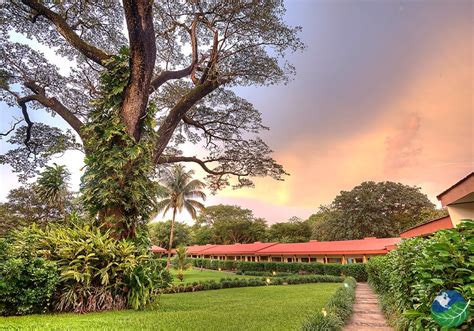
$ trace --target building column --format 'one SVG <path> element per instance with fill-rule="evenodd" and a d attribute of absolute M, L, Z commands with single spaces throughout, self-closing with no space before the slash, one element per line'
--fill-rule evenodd
<path fill-rule="evenodd" d="M 364 253 L 363 258 L 363 263 L 367 263 L 368 261 L 367 257 Z"/>
<path fill-rule="evenodd" d="M 342 262 L 341 260 L 342 264 L 347 264 L 347 261 L 345 255 L 342 255 Z"/>

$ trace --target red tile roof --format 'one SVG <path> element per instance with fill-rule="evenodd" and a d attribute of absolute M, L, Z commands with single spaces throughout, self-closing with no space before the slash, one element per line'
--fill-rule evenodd
<path fill-rule="evenodd" d="M 344 254 L 350 255 L 353 254 L 384 254 L 395 247 L 401 240 L 401 238 L 366 238 L 359 240 L 331 241 L 320 242 L 318 241 L 312 241 L 304 243 L 280 243 L 258 251 L 256 255 L 321 255 Z"/>
<path fill-rule="evenodd" d="M 278 243 L 268 243 L 256 242 L 254 243 L 243 244 L 223 245 L 216 245 L 202 252 L 202 254 L 209 255 L 241 255 L 254 254 L 260 250 L 270 247 Z"/>
<path fill-rule="evenodd" d="M 419 236 L 427 235 L 442 229 L 448 229 L 453 228 L 452 222 L 449 216 L 445 216 L 437 219 L 431 220 L 425 223 L 409 229 L 399 235 L 403 238 L 407 238 Z"/>
<path fill-rule="evenodd" d="M 154 253 L 166 253 L 167 251 L 167 250 L 161 247 L 154 245 L 151 247 L 151 251 Z"/>
<path fill-rule="evenodd" d="M 187 254 L 189 255 L 194 254 L 198 254 L 202 253 L 207 250 L 216 246 L 217 245 L 208 244 L 206 245 L 198 245 L 188 246 L 187 249 Z"/>

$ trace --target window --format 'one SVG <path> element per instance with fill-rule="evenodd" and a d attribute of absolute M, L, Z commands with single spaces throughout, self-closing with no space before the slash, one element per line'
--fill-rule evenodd
<path fill-rule="evenodd" d="M 309 259 L 310 258 L 301 258 L 301 262 L 306 262 L 304 263 L 310 262 Z"/>
<path fill-rule="evenodd" d="M 281 257 L 272 257 L 272 261 L 279 262 L 283 261 L 282 260 Z"/>
<path fill-rule="evenodd" d="M 342 264 L 342 258 L 328 258 L 327 261 L 328 259 L 328 263 L 337 263 Z"/>

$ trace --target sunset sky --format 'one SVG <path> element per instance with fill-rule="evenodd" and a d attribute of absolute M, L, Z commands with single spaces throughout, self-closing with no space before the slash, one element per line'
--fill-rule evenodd
<path fill-rule="evenodd" d="M 250 101 L 262 112 L 264 124 L 270 127 L 270 131 L 264 133 L 263 138 L 275 152 L 274 157 L 291 175 L 281 182 L 266 178 L 257 180 L 255 189 L 225 190 L 208 199 L 207 205 L 219 203 L 234 204 L 252 209 L 257 216 L 266 218 L 269 223 L 286 220 L 292 216 L 306 218 L 322 204 L 327 204 L 342 190 L 348 190 L 363 181 L 395 181 L 418 186 L 435 202 L 436 195 L 474 169 L 473 24 L 472 1 L 321 1 L 287 1 L 287 20 L 290 24 L 303 26 L 302 38 L 308 50 L 290 56 L 291 62 L 296 66 L 297 74 L 287 86 L 237 88 L 236 92 Z M 77 190 L 82 156 L 78 153 L 69 153 L 57 163 L 67 164 L 73 174 L 73 188 Z M 4 199 L 10 189 L 19 185 L 7 166 L 0 166 L 0 199 Z M 2 131 L 9 126 L 11 111 L 0 105 Z M 2 153 L 8 147 L 1 141 Z M 44 115 L 34 115 L 37 119 Z"/>

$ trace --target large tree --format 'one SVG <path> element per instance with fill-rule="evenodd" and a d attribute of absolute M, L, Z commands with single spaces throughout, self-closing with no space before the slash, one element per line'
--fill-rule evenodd
<path fill-rule="evenodd" d="M 208 206 L 203 213 L 198 217 L 194 231 L 199 233 L 200 229 L 205 232 L 209 230 L 211 237 L 208 243 L 217 244 L 250 243 L 257 241 L 262 241 L 266 239 L 266 221 L 260 218 L 255 218 L 251 210 L 242 208 L 238 206 L 226 205 L 222 205 Z"/>
<path fill-rule="evenodd" d="M 13 148 L 0 158 L 0 163 L 9 164 L 24 180 L 32 176 L 52 157 L 72 148 L 81 148 L 86 154 L 86 168 L 82 187 L 86 205 L 92 214 L 98 214 L 100 220 L 117 231 L 120 238 L 134 236 L 138 225 L 146 223 L 153 211 L 149 191 L 153 189 L 151 179 L 158 167 L 180 162 L 194 162 L 207 172 L 210 187 L 217 190 L 229 184 L 238 187 L 253 185 L 251 176 L 268 176 L 281 180 L 285 172 L 270 156 L 271 150 L 257 135 L 264 128 L 259 112 L 247 101 L 237 96 L 231 88 L 235 86 L 264 85 L 286 82 L 295 69 L 283 59 L 286 52 L 304 48 L 297 35 L 300 27 L 290 27 L 283 20 L 285 10 L 281 1 L 162 1 L 134 0 L 95 2 L 81 0 L 59 1 L 18 0 L 0 3 L 0 98 L 11 107 L 18 107 L 20 111 L 8 132 Z M 29 113 L 42 111 L 60 116 L 75 134 L 32 121 Z M 70 61 L 70 68 L 60 68 L 39 50 L 49 48 Z M 186 155 L 179 148 L 186 141 L 201 145 L 204 154 Z M 26 42 L 18 33 L 31 40 Z"/>
<path fill-rule="evenodd" d="M 421 192 L 419 187 L 415 187 L 393 182 L 370 182 L 362 183 L 349 191 L 342 191 L 329 206 L 322 207 L 318 213 L 310 217 L 309 222 L 313 224 L 313 238 L 320 240 L 333 240 L 360 239 L 364 237 L 397 237 L 406 228 L 426 221 L 426 216 L 434 213 L 435 207 L 425 194 Z"/>

